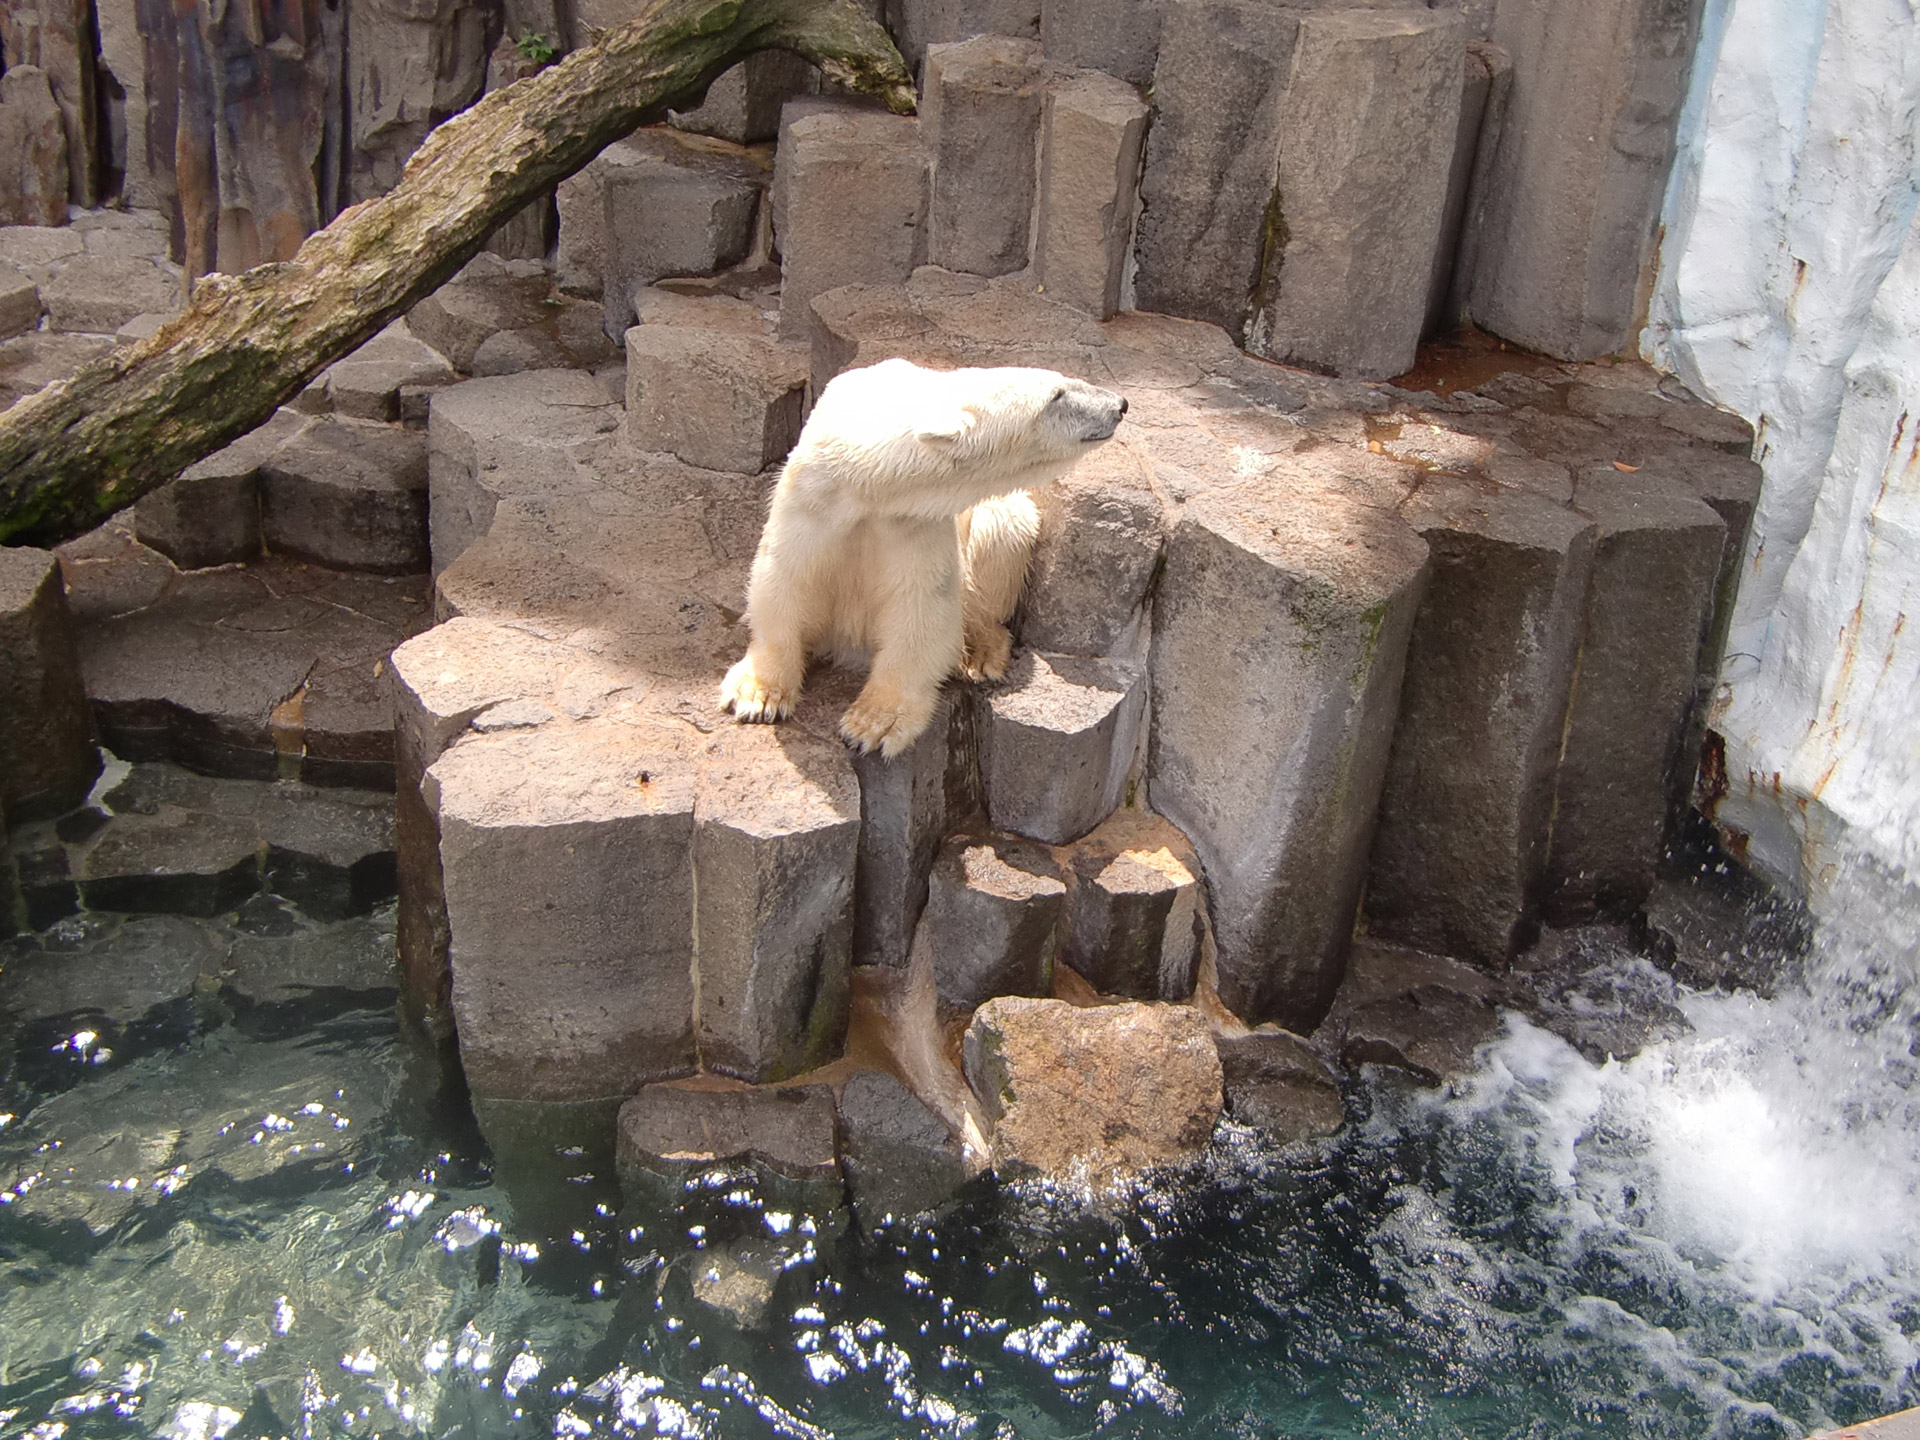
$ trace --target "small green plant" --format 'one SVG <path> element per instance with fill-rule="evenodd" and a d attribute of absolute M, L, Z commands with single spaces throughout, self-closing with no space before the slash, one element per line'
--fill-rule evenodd
<path fill-rule="evenodd" d="M 522 57 L 538 65 L 544 65 L 552 61 L 557 53 L 556 46 L 542 33 L 524 28 L 515 42 L 515 47 Z"/>

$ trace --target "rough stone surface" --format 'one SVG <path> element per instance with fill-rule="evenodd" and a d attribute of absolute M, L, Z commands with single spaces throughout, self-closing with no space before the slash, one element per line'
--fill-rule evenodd
<path fill-rule="evenodd" d="M 1218 1038 L 1217 1047 L 1222 1065 L 1226 1106 L 1234 1120 L 1265 1132 L 1274 1142 L 1285 1144 L 1332 1135 L 1344 1124 L 1344 1109 L 1336 1080 L 1321 1057 L 1305 1041 L 1287 1032 L 1277 1031 Z"/>
<path fill-rule="evenodd" d="M 835 1104 L 832 1089 L 823 1085 L 788 1087 L 718 1087 L 709 1082 L 647 1085 L 620 1107 L 616 1156 L 628 1191 L 637 1172 L 675 1182 L 718 1162 L 743 1158 L 775 1182 L 784 1180 L 831 1206 L 841 1187 L 835 1140 Z"/>
<path fill-rule="evenodd" d="M 1042 0 L 1040 34 L 1047 59 L 1059 66 L 1101 71 L 1139 89 L 1153 82 L 1161 28 L 1161 0 Z"/>
<path fill-rule="evenodd" d="M 381 574 L 425 572 L 429 565 L 427 442 L 419 433 L 368 422 L 324 417 L 303 429 L 276 449 L 259 471 L 262 538 L 269 550 L 332 567 Z"/>
<path fill-rule="evenodd" d="M 856 1214 L 869 1230 L 891 1219 L 906 1220 L 934 1212 L 951 1200 L 974 1173 L 963 1147 L 944 1122 L 892 1075 L 876 1071 L 859 1071 L 847 1081 L 840 1094 L 838 1112 L 840 1162 Z"/>
<path fill-rule="evenodd" d="M 346 111 L 351 123 L 348 181 L 352 199 L 366 199 L 392 189 L 407 161 L 433 126 L 471 104 L 482 92 L 486 82 L 491 11 L 468 0 L 430 0 L 421 4 L 400 0 L 350 0 L 350 42 L 346 47 Z"/>
<path fill-rule="evenodd" d="M 8 173 L 0 177 L 0 224 L 58 226 L 68 219 L 69 157 L 63 118 L 45 72 L 32 65 L 11 64 L 0 80 L 0 145 L 10 158 Z"/>
<path fill-rule="evenodd" d="M 1460 109 L 1443 213 L 1428 291 L 1426 334 L 1435 335 L 1456 329 L 1467 317 L 1466 285 L 1472 262 L 1470 247 L 1462 243 L 1474 177 L 1485 154 L 1488 167 L 1499 140 L 1512 87 L 1513 63 L 1505 48 L 1481 39 L 1468 39 L 1465 49 L 1465 66 Z"/>
<path fill-rule="evenodd" d="M 1347 511 L 1345 531 L 1330 529 L 1305 490 L 1291 498 L 1270 476 L 1266 484 L 1215 490 L 1190 501 L 1171 539 L 1157 601 L 1151 665 L 1154 703 L 1149 763 L 1151 804 L 1191 837 L 1203 864 L 1212 902 L 1221 997 L 1242 1019 L 1309 1028 L 1331 1001 L 1360 894 L 1399 700 L 1406 646 L 1425 581 L 1426 545 L 1390 512 Z"/>
<path fill-rule="evenodd" d="M 1557 923 L 1598 911 L 1637 908 L 1651 887 L 1666 820 L 1670 776 L 1693 703 L 1699 652 L 1720 572 L 1726 527 L 1717 513 L 1687 490 L 1604 466 L 1580 475 L 1574 504 L 1599 525 L 1586 627 L 1559 770 L 1547 881 L 1547 912 Z"/>
<path fill-rule="evenodd" d="M 1185 1000 L 1193 994 L 1201 948 L 1204 904 L 1193 847 L 1173 825 L 1148 812 L 1128 810 L 1119 812 L 1084 839 L 1058 853 L 1068 880 L 1068 920 L 1063 959 L 1100 992 L 1144 1000 Z"/>
<path fill-rule="evenodd" d="M 618 338 L 633 321 L 632 291 L 664 277 L 712 275 L 745 259 L 752 245 L 756 214 L 769 176 L 752 156 L 714 156 L 701 168 L 649 158 L 607 170 L 602 183 L 608 241 L 604 295 L 606 333 Z"/>
<path fill-rule="evenodd" d="M 1026 267 L 1036 186 L 1035 160 L 1046 70 L 1038 43 L 989 34 L 956 43 L 930 45 L 925 56 L 921 106 L 921 131 L 932 169 L 927 225 L 928 262 L 954 271 L 995 277 Z"/>
<path fill-rule="evenodd" d="M 65 138 L 65 195 L 74 205 L 91 206 L 102 202 L 100 126 L 105 114 L 98 76 L 95 6 L 85 0 L 16 0 L 0 13 L 0 38 L 10 71 L 23 67 L 36 67 L 45 73 Z"/>
<path fill-rule="evenodd" d="M 776 164 L 776 183 L 785 191 L 785 221 L 780 237 L 782 259 L 781 334 L 796 339 L 807 335 L 813 298 L 843 285 L 903 283 L 924 254 L 921 232 L 928 204 L 928 170 L 918 120 L 847 107 L 813 111 L 786 122 Z"/>
<path fill-rule="evenodd" d="M 185 470 L 177 479 L 142 498 L 134 507 L 133 531 L 141 543 L 167 557 L 182 570 L 243 562 L 261 552 L 259 481 L 261 469 L 281 447 L 309 422 L 297 412 L 282 408 L 261 427 Z"/>
<path fill-rule="evenodd" d="M 1106 1187 L 1145 1169 L 1189 1159 L 1207 1144 L 1222 1107 L 1222 1067 L 1205 1021 L 1191 1008 L 1132 1003 L 1079 1009 L 1057 1000 L 998 998 L 981 1007 L 968 1030 L 965 1044 L 967 1080 L 992 1126 L 990 1141 L 993 1169 L 1003 1178 L 1050 1178 Z"/>
<path fill-rule="evenodd" d="M 885 21 L 910 69 L 919 75 L 929 46 L 960 41 L 984 34 L 1030 40 L 1040 37 L 1040 0 L 884 0 Z"/>
<path fill-rule="evenodd" d="M 1478 1046 L 1491 1039 L 1499 1026 L 1495 1005 L 1507 996 L 1498 982 L 1459 962 L 1369 940 L 1355 941 L 1336 1003 L 1314 1037 L 1351 1070 L 1370 1063 L 1402 1070 L 1424 1085 L 1439 1085 L 1469 1069 Z"/>
<path fill-rule="evenodd" d="M 555 279 L 564 293 L 599 300 L 609 273 L 605 177 L 613 170 L 655 159 L 670 162 L 696 161 L 702 152 L 694 148 L 703 142 L 661 127 L 647 127 L 612 143 L 585 167 L 561 183 L 556 190 L 558 229 L 554 260 Z"/>
<path fill-rule="evenodd" d="M 456 378 L 446 358 L 396 325 L 372 338 L 346 359 L 335 363 L 323 373 L 331 410 L 340 416 L 373 421 L 392 422 L 400 420 L 399 393 L 404 386 L 432 386 L 450 383 Z"/>
<path fill-rule="evenodd" d="M 0 343 L 0 409 L 10 406 L 23 396 L 34 392 L 55 380 L 66 378 L 82 364 L 110 351 L 113 343 L 103 337 L 69 335 L 39 330 Z"/>
<path fill-rule="evenodd" d="M 988 816 L 995 827 L 1052 844 L 1064 844 L 1087 833 L 1117 807 L 1125 795 L 1146 700 L 1146 677 L 1139 665 L 1122 660 L 1022 651 L 1016 654 L 1003 682 L 983 697 L 977 722 L 982 782 Z"/>
<path fill-rule="evenodd" d="M 970 1011 L 996 995 L 1048 995 L 1065 911 L 1066 887 L 1059 868 L 1044 847 L 1012 835 L 962 835 L 946 841 L 931 871 L 927 901 L 915 934 L 915 954 L 925 952 L 934 973 L 938 1005 L 947 1010 Z"/>
<path fill-rule="evenodd" d="M 1468 222 L 1474 264 L 1467 298 L 1474 323 L 1514 342 L 1565 359 L 1589 359 L 1623 349 L 1633 331 L 1636 288 L 1651 246 L 1700 24 L 1701 6 L 1657 0 L 1607 0 L 1568 17 L 1550 0 L 1499 0 L 1490 38 L 1511 53 L 1514 76 L 1508 114 L 1470 205 Z"/>
<path fill-rule="evenodd" d="M 39 285 L 50 330 L 111 335 L 140 314 L 177 311 L 182 295 L 179 278 L 153 256 L 134 254 L 89 255 L 62 264 L 54 275 Z M 164 238 L 154 236 L 149 245 L 163 254 Z"/>
<path fill-rule="evenodd" d="M 1164 543 L 1163 511 L 1140 457 L 1131 451 L 1108 445 L 1036 496 L 1042 518 L 1015 627 L 1021 641 L 1034 650 L 1098 656 L 1134 655 L 1142 639 L 1148 592 Z"/>
<path fill-rule="evenodd" d="M 1149 108 L 1130 84 L 1094 71 L 1053 83 L 1046 92 L 1042 135 L 1039 214 L 1034 261 L 1035 279 L 1050 297 L 1104 319 L 1119 309 L 1125 265 L 1132 245 L 1134 216 Z"/>
<path fill-rule="evenodd" d="M 498 332 L 536 326 L 547 318 L 548 277 L 537 262 L 509 261 L 483 252 L 445 285 L 415 305 L 406 318 L 409 331 L 441 355 L 457 370 L 470 373 L 475 354 L 485 340 Z"/>
<path fill-rule="evenodd" d="M 35 328 L 44 309 L 37 288 L 30 278 L 17 274 L 0 274 L 0 338 L 10 338 Z"/>
<path fill-rule="evenodd" d="M 1413 630 L 1365 902 L 1370 932 L 1425 949 L 1503 969 L 1522 942 L 1544 870 L 1556 775 L 1583 623 L 1595 532 L 1582 518 L 1535 496 L 1489 490 L 1432 476 L 1403 512 L 1429 542 L 1433 570 Z"/>
<path fill-rule="evenodd" d="M 906 753 L 889 762 L 872 753 L 853 760 L 861 785 L 861 823 L 855 889 L 856 918 L 854 960 L 857 965 L 905 966 L 927 896 L 930 873 L 949 821 L 949 760 L 960 747 L 953 744 L 955 732 L 964 737 L 967 706 L 954 703 L 949 693 L 929 727 Z"/>
<path fill-rule="evenodd" d="M 1457 11 L 1398 9 L 1310 10 L 1303 19 L 1281 116 L 1273 198 L 1267 207 L 1248 349 L 1270 358 L 1366 379 L 1384 379 L 1410 369 L 1426 319 L 1432 259 L 1439 246 L 1463 86 L 1465 28 Z"/>
<path fill-rule="evenodd" d="M 668 112 L 674 127 L 740 144 L 751 144 L 774 139 L 779 129 L 782 107 L 791 99 L 812 92 L 817 82 L 816 72 L 806 60 L 783 51 L 765 49 L 723 72 L 710 84 L 700 105 L 693 110 Z"/>
<path fill-rule="evenodd" d="M 12 822 L 65 809 L 83 797 L 99 770 L 99 758 L 92 742 L 92 726 L 59 566 L 51 552 L 24 547 L 0 548 L 0 811 Z"/>
<path fill-rule="evenodd" d="M 776 341 L 772 324 L 743 302 L 714 297 L 696 308 L 736 307 L 747 323 L 721 328 L 702 323 L 699 315 L 636 325 L 627 331 L 627 438 L 637 449 L 670 453 L 699 468 L 756 474 L 783 459 L 798 438 L 803 418 L 809 357 L 806 346 Z"/>

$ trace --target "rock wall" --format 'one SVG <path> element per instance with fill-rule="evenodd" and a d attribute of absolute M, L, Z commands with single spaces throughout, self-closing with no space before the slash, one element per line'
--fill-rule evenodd
<path fill-rule="evenodd" d="M 1699 391 L 1752 420 L 1765 478 L 1710 722 L 1724 747 L 1724 770 L 1705 795 L 1725 830 L 1755 866 L 1807 899 L 1835 937 L 1887 958 L 1920 954 L 1920 759 L 1912 740 L 1920 689 L 1920 640 L 1910 622 L 1920 597 L 1920 223 L 1915 222 L 1920 163 L 1913 116 L 1920 110 L 1920 38 L 1906 4 L 1852 0 L 1821 7 L 1720 0 L 1711 5 L 1664 219 L 1667 235 L 1643 351 Z"/>

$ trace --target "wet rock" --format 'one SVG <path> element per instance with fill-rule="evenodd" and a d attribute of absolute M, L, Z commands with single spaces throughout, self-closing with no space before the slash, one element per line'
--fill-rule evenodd
<path fill-rule="evenodd" d="M 779 127 L 782 108 L 788 100 L 811 92 L 817 82 L 814 68 L 802 58 L 783 51 L 769 50 L 756 53 L 722 73 L 709 86 L 699 107 L 688 111 L 669 111 L 670 122 L 676 128 L 745 145 L 774 139 Z"/>
<path fill-rule="evenodd" d="M 139 255 L 83 256 L 63 264 L 55 275 L 39 286 L 50 329 L 110 335 L 139 314 L 178 311 L 183 297 L 180 280 L 153 260 Z"/>
<path fill-rule="evenodd" d="M 1556 809 L 1547 876 L 1547 915 L 1558 924 L 1593 912 L 1636 908 L 1650 891 L 1666 819 L 1670 777 L 1694 701 L 1699 652 L 1722 562 L 1726 525 L 1709 506 L 1678 486 L 1599 466 L 1580 474 L 1574 505 L 1599 525 L 1578 681 L 1571 701 L 1556 791 Z"/>
<path fill-rule="evenodd" d="M 967 1080 L 992 1126 L 990 1140 L 993 1169 L 1003 1178 L 1047 1178 L 1106 1187 L 1148 1168 L 1189 1159 L 1207 1144 L 1222 1106 L 1221 1064 L 1205 1021 L 1191 1008 L 1133 1003 L 1079 1009 L 1057 1000 L 999 998 L 978 1010 L 965 1038 Z"/>
<path fill-rule="evenodd" d="M 1227 1109 L 1236 1121 L 1266 1132 L 1275 1143 L 1285 1144 L 1327 1136 L 1337 1132 L 1344 1122 L 1344 1110 L 1337 1082 L 1323 1059 L 1301 1038 L 1279 1030 L 1218 1039 Z"/>
<path fill-rule="evenodd" d="M 1134 212 L 1149 108 L 1130 84 L 1095 71 L 1056 82 L 1047 89 L 1043 127 L 1039 222 L 1034 259 L 1035 279 L 1050 297 L 1104 319 L 1119 309 L 1123 274 L 1131 246 Z M 1049 12 L 1071 8 L 1055 2 Z"/>
<path fill-rule="evenodd" d="M 704 748 L 695 813 L 693 865 L 698 878 L 697 949 L 700 989 L 697 1042 L 703 1067 L 752 1082 L 784 1079 L 837 1057 L 844 1041 L 848 1014 L 859 803 L 857 782 L 845 748 L 833 740 L 737 725 L 720 731 Z"/>
<path fill-rule="evenodd" d="M 331 567 L 380 574 L 423 573 L 429 566 L 427 442 L 418 433 L 367 422 L 330 418 L 315 421 L 276 449 L 260 470 L 261 526 L 268 549 Z"/>
<path fill-rule="evenodd" d="M 786 123 L 776 162 L 775 184 L 787 197 L 781 237 L 782 274 L 780 331 L 785 338 L 800 339 L 808 335 L 813 298 L 848 284 L 895 284 L 905 282 L 924 253 L 920 237 L 928 201 L 928 176 L 918 120 L 847 107 L 810 111 Z"/>
<path fill-rule="evenodd" d="M 1808 921 L 1803 911 L 1739 872 L 1657 879 L 1646 905 L 1647 925 L 1666 953 L 1662 962 L 1685 984 L 1700 989 L 1747 989 L 1768 997 L 1805 954 L 1811 941 Z"/>
<path fill-rule="evenodd" d="M 998 995 L 1040 996 L 1049 993 L 1067 891 L 1058 867 L 1043 846 L 1009 835 L 959 836 L 945 842 L 930 874 L 928 898 L 915 934 L 915 950 L 929 955 L 941 1008 L 965 1012 Z"/>
<path fill-rule="evenodd" d="M 1636 283 L 1651 246 L 1699 26 L 1699 11 L 1689 6 L 1665 7 L 1639 0 L 1611 0 L 1583 11 L 1571 25 L 1540 0 L 1501 6 L 1489 36 L 1512 55 L 1514 81 L 1500 144 L 1475 182 L 1467 242 L 1475 257 L 1468 292 L 1472 319 L 1497 335 L 1563 359 L 1590 359 L 1623 349 L 1633 330 Z"/>
<path fill-rule="evenodd" d="M 1364 878 L 1399 699 L 1406 644 L 1425 582 L 1427 546 L 1404 522 L 1327 486 L 1324 471 L 1306 477 L 1279 470 L 1259 483 L 1215 489 L 1190 501 L 1169 543 L 1156 606 L 1151 663 L 1154 711 L 1148 763 L 1150 804 L 1192 839 L 1209 882 L 1221 998 L 1243 1019 L 1308 1028 L 1331 1003 Z"/>
<path fill-rule="evenodd" d="M 439 352 L 395 326 L 375 336 L 346 359 L 335 363 L 323 374 L 332 411 L 344 417 L 389 423 L 401 420 L 399 396 L 402 387 L 447 385 L 456 378 L 450 365 Z"/>
<path fill-rule="evenodd" d="M 58 563 L 51 552 L 25 547 L 0 548 L 0 806 L 11 823 L 65 810 L 84 797 L 100 767 L 87 700 Z"/>
<path fill-rule="evenodd" d="M 255 813 L 265 851 L 264 863 L 267 889 L 291 901 L 317 920 L 332 921 L 365 914 L 394 897 L 397 889 L 391 799 L 376 793 L 281 784 L 261 797 Z"/>
<path fill-rule="evenodd" d="M 1030 563 L 1016 633 L 1031 650 L 1102 656 L 1131 655 L 1138 648 L 1148 595 L 1164 542 L 1162 510 L 1140 458 L 1132 449 L 1110 444 L 1037 494 L 1042 525 Z"/>
<path fill-rule="evenodd" d="M 1431 476 L 1403 512 L 1431 547 L 1432 571 L 1413 629 L 1366 897 L 1369 929 L 1385 938 L 1501 969 L 1521 943 L 1545 865 L 1554 786 L 1582 627 L 1595 535 L 1593 524 L 1559 506 L 1523 493 L 1494 493 Z"/>
<path fill-rule="evenodd" d="M 35 283 L 23 275 L 0 276 L 0 338 L 9 338 L 35 329 L 44 308 Z"/>
<path fill-rule="evenodd" d="M 1049 0 L 1041 6 L 1040 34 L 1047 59 L 1057 65 L 1104 72 L 1136 88 L 1146 87 L 1153 81 L 1161 28 L 1161 0 Z"/>
<path fill-rule="evenodd" d="M 806 346 L 775 341 L 772 325 L 740 301 L 723 302 L 743 313 L 742 323 L 724 328 L 697 323 L 654 322 L 637 325 L 627 331 L 627 438 L 637 449 L 668 452 L 699 468 L 756 474 L 783 459 L 798 438 L 803 418 L 809 360 Z"/>
<path fill-rule="evenodd" d="M 82 900 L 90 909 L 212 916 L 231 909 L 262 886 L 262 858 L 259 831 L 245 820 L 201 813 L 122 817 L 84 854 L 76 874 Z"/>
<path fill-rule="evenodd" d="M 1351 1070 L 1370 1063 L 1404 1071 L 1423 1085 L 1440 1085 L 1470 1068 L 1477 1048 L 1498 1031 L 1497 1005 L 1508 994 L 1498 982 L 1459 962 L 1401 947 L 1363 939 L 1354 941 L 1345 978 L 1333 1007 L 1314 1037 Z"/>
<path fill-rule="evenodd" d="M 429 766 L 422 787 L 438 823 L 450 941 L 451 997 L 466 1078 L 475 1095 L 512 1100 L 581 1101 L 630 1094 L 648 1082 L 689 1072 L 693 1061 L 693 835 L 696 768 L 677 735 L 589 720 L 561 735 L 548 727 L 465 737 Z"/>
<path fill-rule="evenodd" d="M 1384 379 L 1410 370 L 1426 318 L 1432 258 L 1438 250 L 1463 87 L 1465 26 L 1456 10 L 1315 9 L 1304 14 L 1278 123 L 1280 140 L 1257 275 L 1259 289 L 1248 333 L 1248 350 L 1273 359 L 1367 379 Z M 1369 156 L 1367 165 L 1350 164 L 1352 154 Z"/>
<path fill-rule="evenodd" d="M 1036 182 L 1036 151 L 1046 71 L 1039 43 L 989 34 L 951 44 L 931 44 L 926 51 L 922 82 L 921 129 L 931 166 L 927 262 L 954 271 L 989 276 L 1012 273 L 1027 266 Z"/>
<path fill-rule="evenodd" d="M 1686 1033 L 1692 1028 L 1678 1005 L 1674 978 L 1656 963 L 1656 953 L 1647 943 L 1650 938 L 1638 925 L 1598 924 L 1565 929 L 1544 928 L 1536 944 L 1516 958 L 1513 977 L 1517 998 L 1531 1019 L 1577 1048 L 1591 1063 L 1630 1059 L 1648 1045 Z"/>
<path fill-rule="evenodd" d="M 108 353 L 113 343 L 104 337 L 67 335 L 40 330 L 0 343 L 0 409 L 10 406 L 24 395 L 33 393 L 56 380 L 65 379 L 87 361 Z"/>
<path fill-rule="evenodd" d="M 60 226 L 68 219 L 69 155 L 63 118 L 45 71 L 29 64 L 11 64 L 0 80 L 0 145 L 11 158 L 7 173 L 0 181 L 0 222 L 7 225 Z"/>
<path fill-rule="evenodd" d="M 0 1004 L 20 1020 L 38 1020 L 74 1014 L 98 1015 L 118 1025 L 138 1020 L 153 1008 L 191 995 L 198 983 L 219 976 L 225 962 L 225 947 L 213 931 L 180 915 L 158 914 L 133 917 L 113 923 L 65 921 L 72 935 L 21 936 L 0 949 Z"/>
<path fill-rule="evenodd" d="M 786 1257 L 783 1249 L 768 1240 L 749 1239 L 695 1253 L 688 1258 L 690 1291 L 693 1299 L 741 1331 L 763 1330 L 770 1316 L 775 1291 Z"/>
<path fill-rule="evenodd" d="M 713 156 L 702 167 L 649 158 L 608 170 L 603 179 L 607 234 L 605 323 L 607 335 L 618 338 L 632 322 L 631 295 L 635 289 L 665 277 L 712 275 L 745 259 L 753 241 L 754 221 L 768 176 L 754 159 Z"/>
<path fill-rule="evenodd" d="M 890 1073 L 860 1070 L 845 1083 L 838 1102 L 840 1161 L 856 1214 L 868 1230 L 894 1219 L 905 1220 L 928 1214 L 948 1203 L 975 1172 L 962 1145 L 943 1121 Z"/>
<path fill-rule="evenodd" d="M 1193 994 L 1200 951 L 1203 900 L 1191 844 L 1172 824 L 1145 811 L 1119 811 L 1096 830 L 1061 853 L 1068 880 L 1068 921 L 1063 959 L 1100 992 L 1144 1000 L 1184 1000 Z"/>
<path fill-rule="evenodd" d="M 351 919 L 321 928 L 295 930 L 286 935 L 241 935 L 229 947 L 223 981 L 246 998 L 262 1004 L 286 1003 L 310 998 L 317 993 L 391 994 L 397 983 L 392 929 L 376 917 Z"/>
<path fill-rule="evenodd" d="M 188 468 L 176 479 L 143 497 L 134 507 L 134 531 L 141 543 L 166 556 L 183 570 L 244 562 L 261 552 L 259 473 L 278 450 L 310 422 L 297 412 L 281 408 L 261 427 Z"/>
<path fill-rule="evenodd" d="M 663 1182 L 674 1190 L 694 1172 L 725 1160 L 743 1160 L 754 1166 L 766 1188 L 813 1210 L 831 1210 L 839 1201 L 842 1188 L 835 1147 L 835 1101 L 829 1086 L 719 1088 L 709 1081 L 646 1085 L 620 1107 L 616 1155 L 624 1191 L 630 1196 L 658 1189 Z"/>
<path fill-rule="evenodd" d="M 415 337 L 442 355 L 457 370 L 470 373 L 475 353 L 486 339 L 499 332 L 538 325 L 546 316 L 549 283 L 543 267 L 535 262 L 507 261 L 483 252 L 441 288 L 414 306 L 407 316 L 408 328 Z"/>
<path fill-rule="evenodd" d="M 885 21 L 911 71 L 919 75 L 928 46 L 963 41 L 980 34 L 1030 40 L 1039 38 L 1040 0 L 885 0 Z"/>
<path fill-rule="evenodd" d="M 1087 833 L 1119 805 L 1125 794 L 1146 699 L 1146 678 L 1141 668 L 1127 661 L 1024 651 L 1016 655 L 1005 680 L 979 706 L 980 765 L 988 816 L 995 827 L 1052 844 L 1065 844 Z"/>

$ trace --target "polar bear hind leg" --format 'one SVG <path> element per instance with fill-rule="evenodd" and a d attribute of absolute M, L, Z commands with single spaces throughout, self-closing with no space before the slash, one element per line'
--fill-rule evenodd
<path fill-rule="evenodd" d="M 970 680 L 997 680 L 1004 676 L 1011 656 L 1012 640 L 1006 624 L 1017 606 L 1040 523 L 1037 505 L 1028 491 L 1016 491 L 980 503 L 956 520 L 963 570 L 963 646 L 962 667 Z"/>

